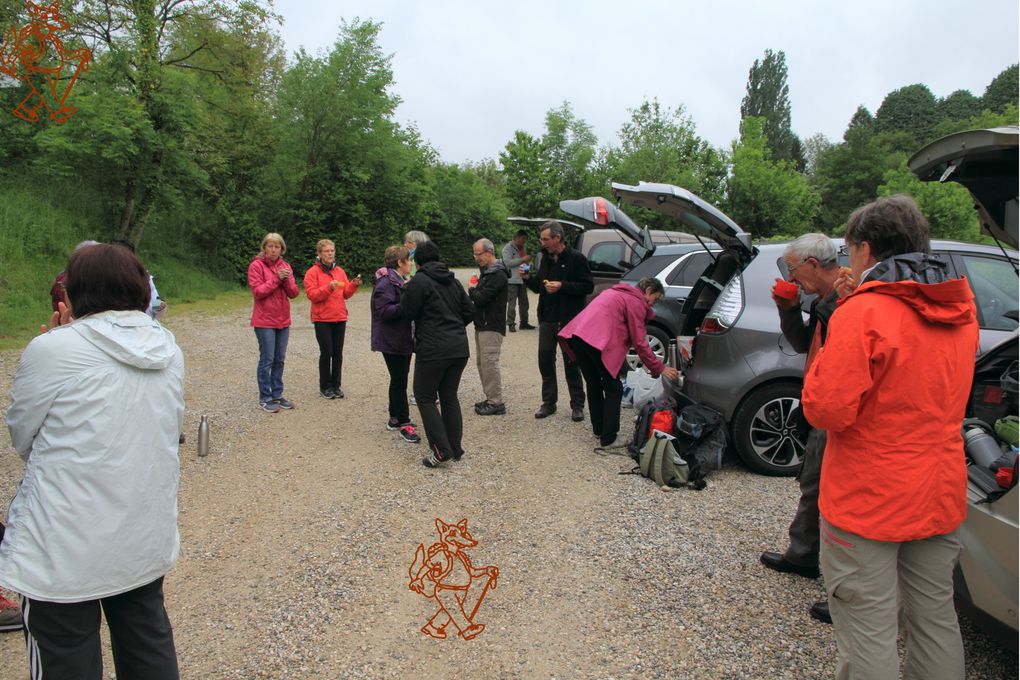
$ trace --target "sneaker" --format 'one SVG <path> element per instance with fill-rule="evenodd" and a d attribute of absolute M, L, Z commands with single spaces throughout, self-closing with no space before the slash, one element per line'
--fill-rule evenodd
<path fill-rule="evenodd" d="M 412 405 L 417 405 L 417 402 L 413 394 L 409 397 L 409 404 Z"/>
<path fill-rule="evenodd" d="M 333 392 L 336 398 L 342 399 L 346 397 L 343 391 L 340 387 L 336 387 L 338 388 L 334 388 Z"/>
<path fill-rule="evenodd" d="M 509 324 L 507 328 L 507 329 L 510 333 L 514 333 L 518 331 L 515 324 Z"/>
<path fill-rule="evenodd" d="M 422 459 L 422 464 L 427 467 L 432 468 L 437 468 L 447 461 L 440 455 L 437 447 L 433 445 L 428 456 Z"/>
<path fill-rule="evenodd" d="M 623 449 L 627 447 L 629 443 L 627 439 L 618 434 L 615 438 L 613 442 L 609 444 L 601 445 L 597 447 L 605 450 L 614 450 Z"/>
<path fill-rule="evenodd" d="M 421 439 L 413 425 L 407 424 L 399 427 L 399 436 L 405 441 L 409 443 L 420 443 Z"/>
<path fill-rule="evenodd" d="M 21 630 L 23 627 L 20 605 L 5 597 L 0 594 L 0 631 L 5 632 Z"/>
<path fill-rule="evenodd" d="M 279 413 L 280 409 L 276 402 L 270 401 L 266 402 L 260 402 L 259 407 L 263 410 L 269 413 Z"/>
<path fill-rule="evenodd" d="M 487 400 L 484 400 L 477 402 L 474 404 L 474 408 L 476 411 L 486 405 L 488 402 Z"/>
<path fill-rule="evenodd" d="M 398 430 L 403 424 L 399 422 L 396 418 L 390 417 L 385 426 L 385 430 L 391 431 Z"/>
<path fill-rule="evenodd" d="M 506 415 L 506 408 L 504 404 L 498 404 L 486 403 L 486 404 L 476 409 L 476 413 L 481 416 Z"/>
<path fill-rule="evenodd" d="M 291 401 L 285 398 L 281 397 L 280 399 L 275 400 L 275 402 L 281 409 L 285 409 L 290 410 L 295 408 L 295 404 Z"/>
<path fill-rule="evenodd" d="M 334 399 L 337 398 L 335 394 L 330 388 L 320 390 L 320 396 L 327 399 Z"/>

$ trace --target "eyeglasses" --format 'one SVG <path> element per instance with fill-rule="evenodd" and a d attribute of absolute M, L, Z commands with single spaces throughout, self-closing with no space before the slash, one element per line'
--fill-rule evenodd
<path fill-rule="evenodd" d="M 839 246 L 838 251 L 839 256 L 843 256 L 844 257 L 849 256 L 849 244 L 846 244 Z"/>
<path fill-rule="evenodd" d="M 806 259 L 801 261 L 801 262 L 797 264 L 792 266 L 788 266 L 788 274 L 792 274 L 800 267 L 807 263 L 809 259 Z"/>

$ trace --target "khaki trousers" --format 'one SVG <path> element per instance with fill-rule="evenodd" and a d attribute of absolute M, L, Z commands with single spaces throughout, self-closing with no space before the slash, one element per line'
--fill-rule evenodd
<path fill-rule="evenodd" d="M 965 676 L 963 646 L 953 601 L 953 571 L 961 549 L 958 531 L 925 539 L 898 543 L 870 540 L 835 527 L 822 517 L 821 522 L 821 565 L 833 621 L 838 653 L 836 680 L 896 680 L 900 667 L 897 652 L 897 630 L 901 631 L 904 641 L 903 679 L 908 680 L 962 680 Z"/>
<path fill-rule="evenodd" d="M 503 404 L 503 400 L 500 367 L 500 359 L 501 347 L 504 337 L 501 333 L 494 331 L 475 331 L 476 348 L 476 361 L 483 392 L 488 402 L 498 405 Z"/>

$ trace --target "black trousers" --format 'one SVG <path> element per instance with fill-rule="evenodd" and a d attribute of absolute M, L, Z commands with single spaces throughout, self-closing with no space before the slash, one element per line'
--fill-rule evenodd
<path fill-rule="evenodd" d="M 117 680 L 179 680 L 179 672 L 171 625 L 165 610 L 162 586 L 163 576 L 153 582 L 122 594 L 96 600 L 74 603 L 57 603 L 21 598 L 31 679 L 104 680 L 100 637 L 101 609 L 109 629 Z"/>
<path fill-rule="evenodd" d="M 423 360 L 419 357 L 415 362 L 413 390 L 429 446 L 443 460 L 459 457 L 464 453 L 461 444 L 463 428 L 462 414 L 457 394 L 462 374 L 468 362 L 468 357 L 437 360 Z M 439 408 L 436 405 L 437 394 L 440 404 Z"/>
<path fill-rule="evenodd" d="M 407 393 L 408 378 L 411 360 L 411 355 L 405 355 L 382 353 L 390 377 L 388 392 L 388 412 L 390 417 L 395 419 L 402 424 L 410 422 L 409 407 Z"/>
<path fill-rule="evenodd" d="M 542 380 L 542 404 L 548 406 L 555 406 L 558 399 L 558 386 L 556 376 L 556 351 L 558 343 L 556 335 L 563 326 L 555 322 L 540 322 L 538 328 L 538 365 Z M 583 408 L 585 401 L 584 390 L 581 373 L 576 363 L 568 358 L 565 351 L 562 355 L 565 376 L 570 396 L 570 405 L 572 409 Z"/>
<path fill-rule="evenodd" d="M 319 376 L 320 390 L 336 389 L 341 386 L 342 357 L 345 335 L 346 321 L 339 322 L 314 322 L 315 334 L 319 347 Z"/>
<path fill-rule="evenodd" d="M 602 361 L 601 351 L 591 346 L 576 336 L 569 340 L 584 379 L 589 405 L 590 417 L 594 434 L 600 436 L 600 443 L 604 446 L 611 444 L 615 439 L 619 431 L 623 386 L 621 380 L 606 369 Z"/>

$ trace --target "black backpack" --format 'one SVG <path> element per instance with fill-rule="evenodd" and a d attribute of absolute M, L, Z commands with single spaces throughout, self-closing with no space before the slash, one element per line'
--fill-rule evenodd
<path fill-rule="evenodd" d="M 637 463 L 640 459 L 641 452 L 649 438 L 649 431 L 653 415 L 659 411 L 668 410 L 677 411 L 677 401 L 672 397 L 664 397 L 659 399 L 655 399 L 643 405 L 634 418 L 634 431 L 630 442 L 627 448 L 629 454 Z"/>

